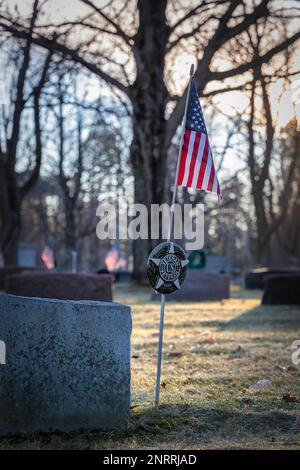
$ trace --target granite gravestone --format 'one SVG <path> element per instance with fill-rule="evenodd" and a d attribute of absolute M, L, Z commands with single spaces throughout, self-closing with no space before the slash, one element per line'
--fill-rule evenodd
<path fill-rule="evenodd" d="M 68 301 L 23 297 L 0 294 L 0 340 L 6 345 L 6 365 L 0 365 L 0 435 L 24 432 L 88 430 L 99 429 L 110 429 L 126 425 L 130 411 L 130 352 L 131 314 L 129 306 L 113 303 L 86 301 Z"/>

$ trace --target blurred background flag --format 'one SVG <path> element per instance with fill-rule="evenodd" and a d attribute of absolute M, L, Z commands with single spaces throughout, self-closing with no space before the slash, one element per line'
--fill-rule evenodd
<path fill-rule="evenodd" d="M 116 246 L 112 246 L 108 251 L 105 257 L 105 265 L 108 271 L 110 271 L 110 272 L 116 269 L 118 264 L 119 258 L 119 251 Z"/>
<path fill-rule="evenodd" d="M 197 93 L 196 84 L 192 78 L 188 101 L 187 110 L 183 140 L 180 157 L 177 181 L 177 185 L 198 189 L 202 189 L 207 191 L 216 193 L 220 199 L 222 197 L 218 180 L 214 164 L 203 114 L 199 99 Z"/>
<path fill-rule="evenodd" d="M 55 267 L 55 262 L 54 251 L 51 247 L 50 245 L 46 245 L 46 246 L 43 250 L 41 255 L 41 259 L 44 265 L 47 269 L 54 269 Z"/>

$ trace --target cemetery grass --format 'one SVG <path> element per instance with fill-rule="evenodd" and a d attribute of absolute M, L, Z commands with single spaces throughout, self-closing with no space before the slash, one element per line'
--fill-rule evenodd
<path fill-rule="evenodd" d="M 300 308 L 283 306 L 260 306 L 260 293 L 243 291 L 237 287 L 232 288 L 232 299 L 219 302 L 185 303 L 166 302 L 163 367 L 162 372 L 161 403 L 159 409 L 153 406 L 156 370 L 156 358 L 159 318 L 159 301 L 149 302 L 149 289 L 139 289 L 139 296 L 134 286 L 117 287 L 116 300 L 131 304 L 133 312 L 132 353 L 132 405 L 130 421 L 126 429 L 110 432 L 55 433 L 2 438 L 0 448 L 7 449 L 179 449 L 300 449 L 300 366 L 293 365 L 291 359 L 293 341 L 300 338 Z M 251 386 L 264 378 L 268 380 L 268 387 L 252 391 Z"/>

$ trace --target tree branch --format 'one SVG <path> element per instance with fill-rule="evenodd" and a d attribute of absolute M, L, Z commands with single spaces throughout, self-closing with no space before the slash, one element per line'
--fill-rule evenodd
<path fill-rule="evenodd" d="M 203 8 L 207 2 L 203 1 L 201 3 L 190 10 L 173 25 L 170 28 L 170 34 L 174 32 L 178 27 L 179 26 L 188 19 L 198 14 L 199 10 Z M 223 1 L 221 0 L 218 2 L 210 2 L 214 4 L 219 3 L 226 3 L 224 2 L 228 0 Z"/>
<path fill-rule="evenodd" d="M 109 75 L 93 63 L 89 62 L 80 55 L 76 49 L 69 48 L 63 44 L 57 42 L 55 37 L 50 39 L 41 35 L 31 36 L 31 42 L 38 46 L 54 52 L 62 54 L 64 56 L 68 57 L 76 63 L 80 64 L 108 83 L 124 92 L 129 98 L 130 94 L 130 87 L 126 86 L 119 81 L 115 78 Z M 29 35 L 28 31 L 23 29 L 19 29 L 15 27 L 10 24 L 7 24 L 0 20 L 0 27 L 11 33 L 16 38 L 28 40 Z"/>
<path fill-rule="evenodd" d="M 81 2 L 89 6 L 103 18 L 112 26 L 116 29 L 116 34 L 120 37 L 125 41 L 127 45 L 130 45 L 130 42 L 131 38 L 123 31 L 121 27 L 110 18 L 99 8 L 91 1 L 89 0 L 81 0 Z"/>
<path fill-rule="evenodd" d="M 300 31 L 292 36 L 268 51 L 264 54 L 260 56 L 256 57 L 251 61 L 241 65 L 235 68 L 224 71 L 209 72 L 209 81 L 216 80 L 223 80 L 226 78 L 242 74 L 255 67 L 261 65 L 270 61 L 273 57 L 275 55 L 279 53 L 284 50 L 295 42 L 300 38 Z"/>
<path fill-rule="evenodd" d="M 265 15 L 267 11 L 267 5 L 270 0 L 262 0 L 260 4 L 249 14 L 245 15 L 244 20 L 235 26 L 230 28 L 227 25 L 237 7 L 242 4 L 242 0 L 233 0 L 229 5 L 221 18 L 220 18 L 218 27 L 205 48 L 202 58 L 195 73 L 195 79 L 198 87 L 198 91 L 201 96 L 208 81 L 212 80 L 211 76 L 214 72 L 210 72 L 209 67 L 213 57 L 218 49 L 226 42 L 239 34 L 257 21 L 261 17 Z M 174 110 L 167 123 L 165 146 L 169 146 L 179 124 L 183 114 L 186 92 L 178 102 Z M 218 78 L 213 79 L 218 80 Z"/>
<path fill-rule="evenodd" d="M 255 58 L 251 61 L 243 64 L 233 69 L 217 72 L 206 71 L 206 63 L 201 62 L 197 70 L 197 75 L 201 77 L 201 82 L 198 81 L 198 88 L 200 96 L 202 96 L 202 90 L 209 81 L 217 80 L 215 81 L 221 81 L 232 76 L 241 75 L 251 69 L 268 62 L 277 54 L 281 52 L 291 45 L 300 38 L 300 31 L 292 36 L 268 51 L 264 54 Z M 185 93 L 182 98 L 178 102 L 171 116 L 168 120 L 166 138 L 166 145 L 168 146 L 180 122 L 181 117 L 183 113 L 183 109 L 185 100 Z"/>
<path fill-rule="evenodd" d="M 40 80 L 37 86 L 33 89 L 34 105 L 34 117 L 35 127 L 36 149 L 36 154 L 35 165 L 33 170 L 30 176 L 26 182 L 25 182 L 20 190 L 21 198 L 22 198 L 29 192 L 36 182 L 39 177 L 42 159 L 42 148 L 41 135 L 42 133 L 40 123 L 40 98 L 42 90 L 46 82 L 49 68 L 52 56 L 52 51 L 49 51 L 44 65 Z"/>
<path fill-rule="evenodd" d="M 38 15 L 38 0 L 35 0 L 33 7 L 32 15 L 30 21 L 29 30 L 26 39 L 26 43 L 23 49 L 23 59 L 21 67 L 18 74 L 16 89 L 16 97 L 14 107 L 12 122 L 12 129 L 11 136 L 8 140 L 7 145 L 7 164 L 6 166 L 9 179 L 13 187 L 15 184 L 15 168 L 17 145 L 19 137 L 21 116 L 25 105 L 24 94 L 24 90 L 26 75 L 30 61 L 30 51 L 34 26 Z"/>

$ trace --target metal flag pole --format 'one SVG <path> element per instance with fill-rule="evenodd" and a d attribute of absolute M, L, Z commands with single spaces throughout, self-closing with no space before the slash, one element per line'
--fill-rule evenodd
<path fill-rule="evenodd" d="M 179 167 L 180 154 L 182 146 L 186 120 L 187 110 L 189 98 L 191 82 L 193 77 L 194 71 L 194 65 L 192 64 L 190 68 L 190 78 L 187 91 L 185 106 L 184 117 L 183 115 L 181 134 L 180 143 L 178 153 L 177 164 L 174 185 L 173 189 L 172 202 L 170 212 L 170 216 L 168 232 L 168 237 L 167 241 L 170 241 L 172 234 L 173 225 L 174 221 L 174 207 L 176 198 L 177 188 L 177 183 Z M 160 386 L 161 369 L 162 355 L 163 336 L 164 320 L 165 294 L 161 294 L 160 315 L 160 326 L 158 348 L 157 370 L 156 385 L 155 405 L 159 406 Z"/>
<path fill-rule="evenodd" d="M 163 331 L 164 325 L 164 316 L 165 298 L 165 294 L 161 294 L 160 315 L 160 328 L 159 335 L 158 350 L 157 369 L 156 388 L 155 405 L 157 406 L 159 405 L 160 387 L 161 366 L 162 356 Z"/>

